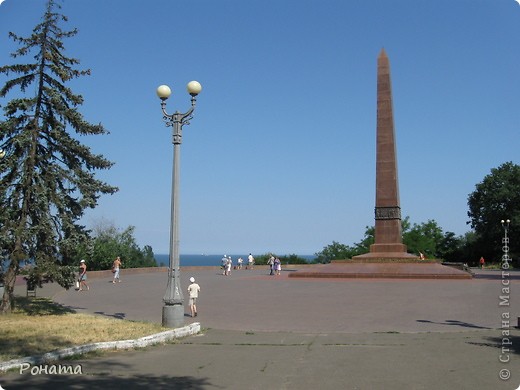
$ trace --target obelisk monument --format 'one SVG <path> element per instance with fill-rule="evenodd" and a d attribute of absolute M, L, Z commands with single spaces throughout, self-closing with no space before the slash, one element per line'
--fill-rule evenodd
<path fill-rule="evenodd" d="M 416 258 L 416 256 L 408 254 L 406 245 L 402 243 L 401 213 L 399 193 L 396 146 L 394 125 L 389 60 L 383 48 L 378 56 L 377 67 L 377 125 L 376 148 L 376 189 L 375 212 L 375 243 L 370 246 L 370 252 L 353 258 L 357 260 L 368 259 L 390 259 L 394 260 Z"/>
<path fill-rule="evenodd" d="M 407 253 L 407 247 L 402 242 L 401 214 L 397 170 L 397 159 L 391 89 L 389 60 L 383 48 L 380 53 L 378 59 L 377 86 L 376 186 L 375 217 L 375 240 L 368 253 L 348 259 L 334 259 L 328 264 L 324 264 L 317 268 L 307 268 L 289 273 L 289 278 L 382 278 L 405 279 L 471 279 L 473 275 L 464 271 L 440 264 L 437 260 L 420 260 L 417 256 Z"/>
<path fill-rule="evenodd" d="M 444 265 L 433 259 L 429 260 L 420 260 L 417 256 L 407 253 L 407 247 L 402 242 L 401 214 L 397 170 L 397 159 L 391 89 L 389 60 L 383 48 L 378 56 L 377 88 L 376 182 L 375 221 L 375 240 L 368 253 L 348 259 L 334 259 L 328 264 L 321 265 L 317 268 L 308 268 L 289 273 L 289 278 L 381 278 L 414 279 L 471 279 L 472 275 L 467 272 Z"/>

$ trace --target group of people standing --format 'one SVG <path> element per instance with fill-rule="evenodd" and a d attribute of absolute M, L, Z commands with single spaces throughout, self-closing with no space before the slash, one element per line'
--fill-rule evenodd
<path fill-rule="evenodd" d="M 221 260 L 222 275 L 226 276 L 230 275 L 233 268 L 238 270 L 242 269 L 244 261 L 243 261 L 242 257 L 238 257 L 236 267 L 233 267 L 233 261 L 231 257 L 232 256 L 224 255 Z M 270 275 L 280 275 L 282 270 L 281 265 L 281 260 L 273 255 L 271 255 L 267 262 L 269 266 L 270 271 Z M 255 262 L 255 260 L 251 253 L 248 256 L 247 265 L 246 269 L 253 269 Z"/>
<path fill-rule="evenodd" d="M 221 261 L 221 268 L 223 269 L 223 273 L 221 273 L 225 276 L 229 276 L 231 273 L 232 261 L 231 256 L 227 257 L 229 256 L 224 255 Z"/>
<path fill-rule="evenodd" d="M 231 256 L 224 255 L 221 261 L 221 267 L 223 271 L 222 275 L 227 276 L 231 275 L 231 270 L 233 267 L 233 262 Z M 251 252 L 248 256 L 247 264 L 246 268 L 253 269 L 255 261 L 255 260 Z M 241 256 L 237 260 L 237 262 L 236 269 L 240 270 L 243 266 L 244 261 Z"/>
<path fill-rule="evenodd" d="M 278 257 L 270 256 L 270 257 L 267 262 L 270 268 L 270 275 L 280 275 L 281 273 L 281 261 Z"/>

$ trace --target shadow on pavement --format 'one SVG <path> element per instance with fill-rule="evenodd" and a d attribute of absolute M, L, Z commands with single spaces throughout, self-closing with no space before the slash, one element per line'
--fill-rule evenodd
<path fill-rule="evenodd" d="M 118 319 L 125 319 L 126 317 L 126 313 L 119 312 L 117 313 L 109 314 L 102 311 L 95 311 L 94 314 L 102 315 L 103 316 L 110 317 Z"/>
<path fill-rule="evenodd" d="M 498 337 L 489 337 L 485 338 L 490 341 L 484 343 L 478 342 L 468 342 L 468 344 L 489 347 L 499 349 L 503 356 L 507 356 L 509 354 L 513 354 L 520 355 L 520 336 L 516 336 L 508 335 L 510 336 Z M 502 347 L 504 349 L 502 352 Z"/>
<path fill-rule="evenodd" d="M 141 375 L 137 375 L 129 377 L 123 377 L 107 375 L 105 376 L 92 376 L 78 375 L 74 377 L 67 375 L 46 375 L 42 383 L 37 384 L 37 389 L 50 390 L 71 388 L 78 389 L 123 389 L 127 390 L 138 389 L 172 389 L 176 390 L 191 389 L 201 389 L 210 387 L 219 388 L 210 383 L 207 378 L 197 378 L 189 376 L 169 376 L 165 375 L 159 376 Z M 27 380 L 26 375 L 22 375 L 17 379 L 9 382 L 8 389 L 27 389 Z"/>
<path fill-rule="evenodd" d="M 447 320 L 443 322 L 438 322 L 427 320 L 415 320 L 418 322 L 423 323 L 427 323 L 443 325 L 452 326 L 458 326 L 467 328 L 482 329 L 493 329 L 491 328 L 477 325 L 461 321 L 455 320 Z"/>

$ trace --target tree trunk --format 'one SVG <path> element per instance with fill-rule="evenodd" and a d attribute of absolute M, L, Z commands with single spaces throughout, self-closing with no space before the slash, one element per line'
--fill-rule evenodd
<path fill-rule="evenodd" d="M 9 267 L 5 275 L 4 282 L 4 293 L 1 301 L 0 308 L 0 314 L 7 314 L 11 312 L 12 308 L 12 304 L 14 297 L 14 288 L 16 280 L 16 276 L 18 272 L 19 265 L 18 260 L 11 260 Z"/>

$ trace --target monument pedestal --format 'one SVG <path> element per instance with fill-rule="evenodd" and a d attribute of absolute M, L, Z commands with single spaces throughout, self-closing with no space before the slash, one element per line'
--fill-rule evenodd
<path fill-rule="evenodd" d="M 402 259 L 404 260 L 409 259 L 419 259 L 417 256 L 407 253 L 407 246 L 403 244 L 393 243 L 395 244 L 372 244 L 370 247 L 370 252 L 362 255 L 354 256 L 352 260 L 387 259 L 397 260 Z"/>
<path fill-rule="evenodd" d="M 468 272 L 445 266 L 435 262 L 400 259 L 395 261 L 388 259 L 384 262 L 373 260 L 362 261 L 350 260 L 335 261 L 329 264 L 325 264 L 317 265 L 311 269 L 300 270 L 290 273 L 288 277 L 295 278 L 320 278 L 367 279 L 383 278 L 390 279 L 472 279 L 472 275 Z"/>

